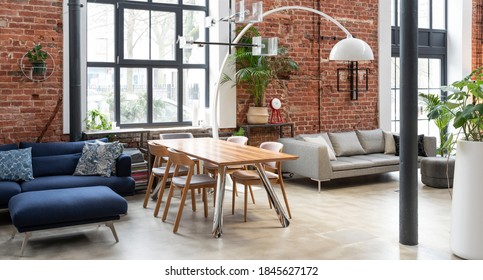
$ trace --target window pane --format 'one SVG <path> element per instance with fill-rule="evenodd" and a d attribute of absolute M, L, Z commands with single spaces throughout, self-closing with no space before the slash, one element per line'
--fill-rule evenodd
<path fill-rule="evenodd" d="M 396 19 L 395 2 L 397 0 L 391 0 L 391 25 L 394 26 L 395 26 L 396 20 L 394 19 Z"/>
<path fill-rule="evenodd" d="M 442 84 L 441 83 L 441 59 L 429 59 L 429 87 L 432 88 L 440 88 Z"/>
<path fill-rule="evenodd" d="M 114 35 L 114 5 L 106 4 L 100 4 L 88 3 L 87 10 L 87 59 L 91 62 L 115 62 L 114 49 L 115 40 Z"/>
<path fill-rule="evenodd" d="M 120 68 L 120 84 L 121 88 L 120 97 L 120 117 L 121 124 L 136 123 L 147 123 L 147 70 L 144 68 Z"/>
<path fill-rule="evenodd" d="M 153 3 L 163 3 L 174 4 L 178 4 L 178 0 L 153 0 Z"/>
<path fill-rule="evenodd" d="M 206 5 L 206 0 L 183 0 L 183 4 L 189 5 L 193 5 L 204 6 Z"/>
<path fill-rule="evenodd" d="M 432 11 L 432 28 L 435 29 L 446 29 L 445 22 L 446 16 L 445 12 L 446 7 L 445 6 L 445 1 L 447 0 L 433 0 Z"/>
<path fill-rule="evenodd" d="M 114 68 L 88 67 L 87 72 L 87 111 L 94 110 L 99 110 L 101 113 L 106 115 L 110 121 L 115 121 L 114 94 Z"/>
<path fill-rule="evenodd" d="M 395 72 L 392 73 L 395 73 L 395 79 L 396 83 L 395 84 L 395 88 L 399 88 L 400 86 L 400 58 L 398 57 L 395 58 L 395 63 L 394 68 L 395 66 Z"/>
<path fill-rule="evenodd" d="M 430 20 L 430 6 L 429 4 L 430 0 L 419 0 L 418 11 L 418 27 L 421 28 L 430 28 L 430 24 L 429 26 Z"/>
<path fill-rule="evenodd" d="M 203 105 L 205 101 L 200 99 L 205 96 L 205 80 L 206 71 L 203 69 L 185 69 L 183 72 L 183 78 L 184 82 L 183 89 L 183 98 L 184 102 L 183 107 L 183 121 L 189 121 L 193 119 L 191 112 L 195 111 L 200 113 L 201 109 L 205 107 Z"/>
<path fill-rule="evenodd" d="M 191 39 L 197 41 L 205 41 L 205 31 L 204 24 L 205 12 L 201 11 L 183 11 L 183 36 Z M 201 64 L 205 63 L 205 47 L 194 47 L 192 48 L 187 48 L 183 49 L 183 63 L 196 64 Z"/>
<path fill-rule="evenodd" d="M 149 59 L 149 11 L 132 9 L 124 9 L 124 59 Z"/>
<path fill-rule="evenodd" d="M 163 12 L 153 11 L 151 20 L 152 39 L 151 41 L 152 45 L 151 54 L 151 58 L 155 60 L 175 60 L 175 43 L 176 39 L 175 20 L 176 18 L 175 13 L 167 12 Z"/>
<path fill-rule="evenodd" d="M 427 58 L 419 58 L 418 61 L 418 88 L 421 89 L 427 89 L 429 85 L 429 72 L 428 74 L 429 68 L 429 63 Z"/>
<path fill-rule="evenodd" d="M 178 108 L 178 100 L 177 96 L 178 88 L 178 74 L 177 69 L 153 69 L 153 122 L 177 122 Z"/>

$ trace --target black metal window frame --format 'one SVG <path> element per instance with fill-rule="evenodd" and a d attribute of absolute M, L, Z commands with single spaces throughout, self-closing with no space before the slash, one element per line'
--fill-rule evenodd
<path fill-rule="evenodd" d="M 209 49 L 205 48 L 205 64 L 191 64 L 183 63 L 183 50 L 176 47 L 175 60 L 157 60 L 125 59 L 123 56 L 124 47 L 123 38 L 123 13 L 125 8 L 153 11 L 164 11 L 176 13 L 176 36 L 182 36 L 183 28 L 183 11 L 204 11 L 208 17 L 209 11 L 209 1 L 206 0 L 206 6 L 190 5 L 184 4 L 179 0 L 177 4 L 155 3 L 150 0 L 146 0 L 146 2 L 119 0 L 87 0 L 88 3 L 105 4 L 111 4 L 115 6 L 115 51 L 115 62 L 91 62 L 87 61 L 87 67 L 114 68 L 114 89 L 115 111 L 115 119 L 121 128 L 186 126 L 191 125 L 191 121 L 183 120 L 183 85 L 184 81 L 183 70 L 190 69 L 204 69 L 206 74 L 205 77 L 205 107 L 209 107 Z M 147 71 L 147 123 L 135 123 L 125 124 L 121 123 L 121 109 L 120 98 L 121 94 L 120 75 L 121 68 L 145 68 Z M 177 69 L 178 79 L 178 101 L 177 122 L 153 122 L 153 107 L 152 72 L 154 68 L 164 69 L 163 68 Z M 209 40 L 207 31 L 205 41 Z"/>

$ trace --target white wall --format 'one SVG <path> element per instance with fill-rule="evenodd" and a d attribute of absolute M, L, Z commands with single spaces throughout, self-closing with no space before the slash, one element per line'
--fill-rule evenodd
<path fill-rule="evenodd" d="M 378 40 L 378 71 L 379 75 L 378 79 L 379 91 L 379 127 L 384 130 L 391 131 L 391 1 L 383 0 L 379 0 Z"/>
<path fill-rule="evenodd" d="M 471 24 L 472 20 L 472 0 L 448 0 L 448 35 L 447 42 L 448 50 L 447 75 L 449 84 L 464 77 L 472 71 L 472 39 L 472 28 Z"/>

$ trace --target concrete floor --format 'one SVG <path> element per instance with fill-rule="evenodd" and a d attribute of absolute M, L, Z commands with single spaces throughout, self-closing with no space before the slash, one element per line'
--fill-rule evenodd
<path fill-rule="evenodd" d="M 109 229 L 90 225 L 34 232 L 22 258 L 18 257 L 23 237 L 22 233 L 10 240 L 12 229 L 8 213 L 0 213 L 0 259 L 83 260 L 140 260 L 198 260 L 209 259 L 232 260 L 390 260 L 404 259 L 447 260 L 459 258 L 452 254 L 449 246 L 451 201 L 448 189 L 436 189 L 419 184 L 419 246 L 406 246 L 399 244 L 399 213 L 398 172 L 337 180 L 323 183 L 323 192 L 317 193 L 316 182 L 306 178 L 286 179 L 286 187 L 293 216 L 287 229 L 280 226 L 274 210 L 269 208 L 265 192 L 262 187 L 255 187 L 256 205 L 249 203 L 248 221 L 243 223 L 243 195 L 237 198 L 235 215 L 231 215 L 231 191 L 227 191 L 224 204 L 224 233 L 221 239 L 213 239 L 211 233 L 214 207 L 209 209 L 209 216 L 206 220 L 203 216 L 201 199 L 198 198 L 198 211 L 192 212 L 189 203 L 185 209 L 178 234 L 171 233 L 179 200 L 175 198 L 166 222 L 152 216 L 154 203 L 150 201 L 147 209 L 142 208 L 143 192 L 128 198 L 129 204 L 128 214 L 115 224 L 121 242 L 116 243 Z"/>

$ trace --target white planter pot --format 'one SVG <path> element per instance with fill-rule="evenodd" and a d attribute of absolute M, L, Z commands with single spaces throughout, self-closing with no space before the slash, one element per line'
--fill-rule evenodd
<path fill-rule="evenodd" d="M 249 109 L 247 115 L 247 120 L 248 124 L 264 124 L 268 123 L 269 114 L 268 113 L 268 107 L 249 107 Z"/>
<path fill-rule="evenodd" d="M 452 215 L 451 248 L 454 254 L 465 259 L 483 259 L 483 181 L 481 177 L 483 162 L 483 142 L 476 142 L 459 140 L 457 146 L 457 153 L 456 158 L 453 188 Z"/>

